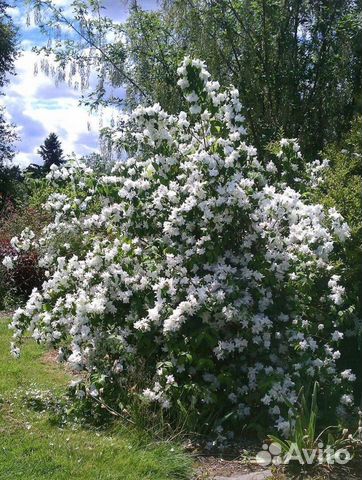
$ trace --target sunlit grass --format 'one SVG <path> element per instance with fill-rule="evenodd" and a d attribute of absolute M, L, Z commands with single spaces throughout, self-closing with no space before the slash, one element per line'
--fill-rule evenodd
<path fill-rule="evenodd" d="M 0 322 L 0 480 L 21 479 L 28 480 L 67 480 L 71 478 L 82 480 L 143 480 L 184 479 L 189 478 L 191 463 L 189 458 L 175 445 L 170 442 L 155 443 L 144 433 L 117 424 L 107 431 L 88 430 L 70 427 L 60 428 L 51 424 L 46 413 L 40 413 L 30 410 L 24 405 L 23 392 L 30 387 L 40 389 L 63 389 L 71 377 L 62 367 L 45 359 L 44 350 L 29 339 L 24 346 L 20 359 L 13 359 L 9 352 L 10 333 L 4 319 Z"/>

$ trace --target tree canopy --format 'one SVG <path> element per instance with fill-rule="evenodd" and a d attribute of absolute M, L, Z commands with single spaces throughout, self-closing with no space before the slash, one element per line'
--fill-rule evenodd
<path fill-rule="evenodd" d="M 0 88 L 7 82 L 6 76 L 9 72 L 14 74 L 14 62 L 17 56 L 17 49 L 16 30 L 12 21 L 5 9 L 9 6 L 7 2 L 0 0 Z"/>
<path fill-rule="evenodd" d="M 136 2 L 132 2 L 129 19 L 123 24 L 114 22 L 102 13 L 100 1 L 73 2 L 74 19 L 66 18 L 51 1 L 37 1 L 33 3 L 43 15 L 51 13 L 50 19 L 38 21 L 42 29 L 54 38 L 54 27 L 65 23 L 76 31 L 78 40 L 65 40 L 43 48 L 46 53 L 55 52 L 60 67 L 52 73 L 59 79 L 79 73 L 84 87 L 92 67 L 97 69 L 99 76 L 98 88 L 84 101 L 94 105 L 114 100 L 107 92 L 106 83 L 127 88 L 126 103 L 133 106 L 140 101 L 149 104 L 155 101 L 170 112 L 177 112 L 184 102 L 175 81 L 178 62 L 187 54 L 205 59 L 213 75 L 224 86 L 232 84 L 239 89 L 250 140 L 263 149 L 278 132 L 290 137 L 298 137 L 307 157 L 313 158 L 328 142 L 338 140 L 347 129 L 354 114 L 362 112 L 362 59 L 361 0 L 344 0 L 311 2 L 307 0 L 164 0 L 159 11 L 144 12 Z M 49 71 L 49 65 L 43 64 L 44 69 Z"/>
<path fill-rule="evenodd" d="M 48 136 L 40 147 L 38 151 L 39 154 L 42 158 L 44 162 L 43 168 L 45 171 L 49 171 L 51 166 L 54 165 L 59 166 L 64 162 L 63 157 L 63 151 L 61 147 L 61 143 L 58 138 L 56 134 L 52 132 Z"/>
<path fill-rule="evenodd" d="M 5 110 L 2 106 L 0 109 L 0 211 L 1 211 L 8 196 L 14 192 L 16 182 L 19 178 L 20 173 L 18 168 L 10 165 L 14 155 L 14 143 L 17 137 L 14 126 L 6 120 Z M 0 89 L 7 83 L 7 73 L 14 73 L 14 62 L 17 56 L 16 31 L 13 23 L 10 18 L 6 13 L 6 8 L 8 5 L 5 1 L 0 0 Z M 2 95 L 1 89 L 0 95 Z"/>

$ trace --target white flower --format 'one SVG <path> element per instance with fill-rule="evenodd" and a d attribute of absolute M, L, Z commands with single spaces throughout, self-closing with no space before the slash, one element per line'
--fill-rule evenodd
<path fill-rule="evenodd" d="M 177 85 L 182 89 L 184 90 L 185 89 L 189 87 L 190 85 L 188 80 L 184 78 L 182 78 L 177 81 Z"/>
<path fill-rule="evenodd" d="M 131 246 L 129 244 L 125 243 L 123 243 L 122 248 L 123 252 L 127 253 L 128 252 L 131 250 Z"/>
<path fill-rule="evenodd" d="M 356 379 L 356 375 L 352 373 L 352 371 L 351 369 L 347 369 L 341 372 L 341 376 L 343 379 L 347 379 L 349 381 L 354 382 Z"/>
<path fill-rule="evenodd" d="M 11 355 L 15 357 L 15 358 L 19 358 L 20 356 L 20 349 L 17 347 L 16 347 L 14 343 L 11 343 Z"/>
<path fill-rule="evenodd" d="M 173 375 L 170 375 L 166 376 L 166 383 L 169 384 L 173 384 L 175 383 L 175 379 Z"/>
<path fill-rule="evenodd" d="M 99 396 L 99 392 L 95 385 L 93 383 L 91 386 L 90 384 L 89 390 L 88 392 L 90 396 L 94 397 L 98 397 Z"/>
<path fill-rule="evenodd" d="M 14 261 L 16 261 L 17 257 L 15 257 L 5 256 L 2 262 L 2 263 L 5 267 L 5 268 L 9 270 L 14 268 Z"/>
<path fill-rule="evenodd" d="M 341 401 L 340 399 L 342 405 L 344 405 L 348 406 L 353 405 L 354 401 L 353 396 L 349 394 L 344 394 L 343 396 L 342 394 Z"/>
<path fill-rule="evenodd" d="M 342 339 L 343 339 L 344 335 L 343 333 L 338 331 L 334 331 L 332 335 L 332 340 L 334 341 L 338 341 Z"/>

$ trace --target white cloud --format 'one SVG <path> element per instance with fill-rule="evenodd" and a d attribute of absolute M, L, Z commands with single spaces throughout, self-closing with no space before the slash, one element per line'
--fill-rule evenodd
<path fill-rule="evenodd" d="M 14 20 L 16 20 L 21 17 L 21 12 L 19 8 L 15 6 L 10 6 L 6 8 L 6 13 L 11 16 Z"/>
<path fill-rule="evenodd" d="M 16 156 L 13 163 L 14 163 L 20 167 L 20 169 L 24 169 L 28 167 L 31 163 L 37 163 L 39 164 L 41 162 L 35 162 L 33 158 L 33 154 L 29 154 L 21 152 L 17 152 Z"/>
<path fill-rule="evenodd" d="M 33 73 L 34 67 L 37 57 L 34 52 L 25 52 L 16 62 L 17 74 L 6 88 L 3 100 L 11 120 L 17 125 L 22 139 L 18 146 L 20 154 L 16 157 L 19 162 L 36 162 L 40 159 L 36 153 L 39 146 L 50 132 L 57 133 L 61 141 L 65 153 L 85 154 L 97 150 L 97 142 L 99 126 L 99 117 L 90 115 L 87 109 L 79 105 L 79 92 L 75 91 L 66 85 L 62 84 L 56 87 L 52 79 L 41 72 L 35 77 Z M 110 116 L 107 111 L 106 117 Z"/>
<path fill-rule="evenodd" d="M 30 163 L 39 163 L 40 159 L 37 150 L 48 134 L 52 131 L 58 134 L 65 153 L 87 154 L 98 149 L 99 116 L 90 116 L 87 109 L 79 105 L 80 94 L 65 84 L 61 84 L 56 88 L 53 80 L 40 72 L 34 77 L 34 65 L 38 59 L 35 53 L 29 50 L 36 45 L 43 45 L 46 41 L 33 21 L 27 27 L 27 7 L 24 1 L 14 0 L 13 5 L 8 10 L 22 34 L 21 47 L 25 50 L 23 54 L 16 62 L 17 76 L 11 78 L 10 84 L 6 87 L 5 96 L 2 101 L 7 108 L 10 120 L 16 124 L 21 140 L 18 145 L 19 152 L 16 157 L 16 162 L 23 166 Z M 123 21 L 127 18 L 129 4 L 123 0 L 105 0 L 105 14 L 118 21 Z M 53 4 L 62 8 L 65 15 L 72 16 L 71 0 L 53 0 Z M 142 0 L 141 4 L 144 9 L 154 9 L 157 4 L 157 0 Z M 107 124 L 114 113 L 110 108 L 102 113 L 103 126 Z M 124 95 L 122 89 L 114 89 L 114 93 Z M 87 130 L 90 124 L 91 131 Z"/>

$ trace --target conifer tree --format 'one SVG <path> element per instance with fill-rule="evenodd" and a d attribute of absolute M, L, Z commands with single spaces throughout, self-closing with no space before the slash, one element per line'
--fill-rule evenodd
<path fill-rule="evenodd" d="M 61 147 L 61 143 L 58 137 L 55 133 L 50 133 L 45 140 L 43 145 L 41 145 L 38 151 L 44 162 L 42 170 L 47 173 L 52 165 L 56 165 L 58 166 L 64 162 L 63 155 L 63 151 Z"/>

